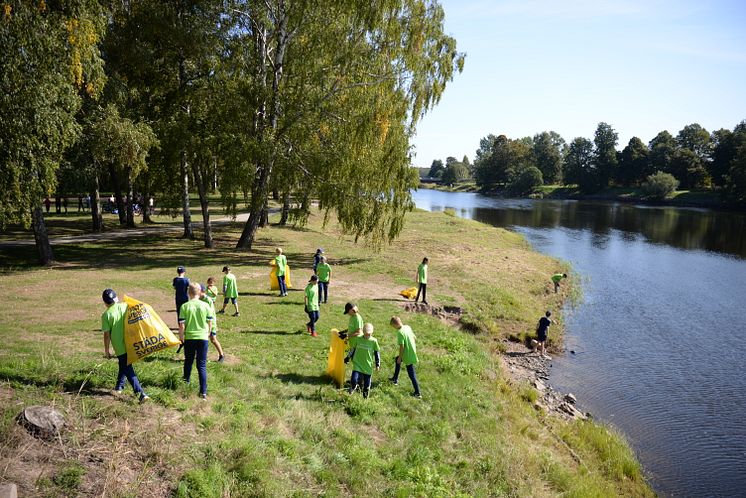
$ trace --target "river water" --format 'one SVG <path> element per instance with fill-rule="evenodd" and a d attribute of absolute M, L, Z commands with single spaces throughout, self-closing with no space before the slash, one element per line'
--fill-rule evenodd
<path fill-rule="evenodd" d="M 497 199 L 470 193 L 451 193 L 422 189 L 412 194 L 418 208 L 437 212 L 450 207 L 460 216 L 521 232 L 537 250 L 569 262 L 573 268 L 570 278 L 581 282 L 584 300 L 577 307 L 564 309 L 567 353 L 554 357 L 549 381 L 557 390 L 576 393 L 580 408 L 624 432 L 640 458 L 655 490 L 663 496 L 746 496 L 746 325 L 743 318 L 746 305 L 746 215 L 698 209 L 635 206 L 623 204 L 576 201 L 520 200 Z M 432 262 L 431 271 L 437 271 L 437 261 Z"/>

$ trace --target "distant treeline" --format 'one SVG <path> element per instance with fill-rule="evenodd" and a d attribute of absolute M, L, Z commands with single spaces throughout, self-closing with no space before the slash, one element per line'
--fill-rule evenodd
<path fill-rule="evenodd" d="M 447 184 L 472 178 L 480 188 L 487 190 L 505 188 L 516 193 L 528 193 L 543 184 L 557 184 L 576 185 L 584 192 L 593 192 L 614 186 L 634 187 L 644 185 L 651 176 L 660 177 L 659 173 L 671 175 L 683 189 L 718 189 L 734 201 L 743 201 L 746 196 L 746 121 L 742 121 L 731 130 L 721 128 L 711 133 L 698 124 L 687 125 L 674 136 L 667 131 L 661 131 L 647 145 L 639 137 L 633 137 L 621 151 L 617 150 L 618 134 L 609 124 L 603 122 L 598 125 L 593 140 L 582 137 L 575 138 L 568 144 L 557 132 L 549 131 L 518 139 L 511 139 L 503 135 L 496 136 L 491 134 L 481 140 L 472 166 L 466 157 L 460 162 L 448 157 L 444 166 L 441 160 L 433 161 L 428 176 L 439 177 Z"/>

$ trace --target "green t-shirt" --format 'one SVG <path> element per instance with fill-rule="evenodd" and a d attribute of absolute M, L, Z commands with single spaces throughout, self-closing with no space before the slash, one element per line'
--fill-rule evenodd
<path fill-rule="evenodd" d="M 348 323 L 348 334 L 352 334 L 359 330 L 363 328 L 364 323 L 363 318 L 359 313 L 350 316 Z"/>
<path fill-rule="evenodd" d="M 419 283 L 426 284 L 427 284 L 427 278 L 428 266 L 425 264 L 420 264 L 418 268 L 418 273 Z"/>
<path fill-rule="evenodd" d="M 274 258 L 275 262 L 277 268 L 276 273 L 277 276 L 284 276 L 286 268 L 287 263 L 287 259 L 285 255 L 279 255 Z"/>
<path fill-rule="evenodd" d="M 397 345 L 404 345 L 404 348 L 402 356 L 402 362 L 405 366 L 418 363 L 418 358 L 416 350 L 416 337 L 410 326 L 406 325 L 403 325 L 397 332 Z"/>
<path fill-rule="evenodd" d="M 308 312 L 319 311 L 318 292 L 318 285 L 310 283 L 305 287 L 305 295 L 307 299 L 306 307 Z"/>
<path fill-rule="evenodd" d="M 552 275 L 551 279 L 554 283 L 558 283 L 564 278 L 563 274 L 559 273 Z"/>
<path fill-rule="evenodd" d="M 224 276 L 223 281 L 224 296 L 228 298 L 237 298 L 238 294 L 235 274 L 229 273 Z"/>
<path fill-rule="evenodd" d="M 213 303 L 217 300 L 218 296 L 218 290 L 216 286 L 212 285 L 213 286 L 207 286 L 206 290 L 206 294 L 213 302 Z"/>
<path fill-rule="evenodd" d="M 355 351 L 352 360 L 353 370 L 369 375 L 372 375 L 375 367 L 375 352 L 379 351 L 379 345 L 377 339 L 373 337 L 366 338 L 362 336 L 352 338 L 351 345 Z"/>
<path fill-rule="evenodd" d="M 184 336 L 185 340 L 207 340 L 210 329 L 210 322 L 214 320 L 212 307 L 205 302 L 198 299 L 192 299 L 181 306 L 179 316 L 179 323 L 184 323 Z"/>
<path fill-rule="evenodd" d="M 317 266 L 317 275 L 321 282 L 329 282 L 331 274 L 331 266 L 327 263 L 322 263 Z"/>
<path fill-rule="evenodd" d="M 126 349 L 124 339 L 124 327 L 126 318 L 127 304 L 122 302 L 118 302 L 108 307 L 101 317 L 101 330 L 104 332 L 110 332 L 112 344 L 116 357 L 126 353 Z"/>
<path fill-rule="evenodd" d="M 218 327 L 217 326 L 216 312 L 215 305 L 215 301 L 206 293 L 204 297 L 198 298 L 209 305 L 211 309 L 213 319 L 212 322 L 212 331 L 217 332 Z"/>

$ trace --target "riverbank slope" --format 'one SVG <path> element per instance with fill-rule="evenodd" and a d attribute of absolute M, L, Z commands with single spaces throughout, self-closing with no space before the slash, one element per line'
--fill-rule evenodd
<path fill-rule="evenodd" d="M 546 308 L 558 310 L 567 294 L 554 295 L 548 276 L 562 265 L 533 251 L 519 234 L 443 214 L 417 211 L 408 215 L 402 237 L 378 254 L 341 235 L 336 223 L 322 228 L 321 216 L 311 215 L 308 227 L 272 227 L 260 231 L 254 252 L 246 253 L 232 249 L 243 227 L 229 224 L 216 230 L 216 249 L 207 250 L 172 233 L 66 245 L 55 248 L 60 264 L 50 270 L 32 267 L 34 253 L 23 248 L 4 250 L 0 259 L 0 301 L 13 312 L 0 315 L 0 400 L 1 480 L 19 483 L 24 495 L 208 496 L 241 495 L 270 496 L 393 496 L 513 495 L 518 496 L 652 496 L 633 453 L 618 435 L 592 422 L 568 422 L 533 407 L 539 393 L 527 383 L 513 381 L 500 367 L 505 337 L 529 333 Z M 129 394 L 117 398 L 108 394 L 115 376 L 115 364 L 101 359 L 100 290 L 109 286 L 150 303 L 174 327 L 172 279 L 176 265 L 186 265 L 188 277 L 203 282 L 226 264 L 233 266 L 239 282 L 241 317 L 220 316 L 220 339 L 227 354 L 227 364 L 209 363 L 210 400 L 199 401 L 195 388 L 181 384 L 181 361 L 172 350 L 135 365 L 141 379 L 153 402 L 140 407 Z M 347 326 L 342 311 L 346 300 L 356 301 L 365 319 L 375 325 L 384 360 L 369 400 L 337 390 L 324 376 L 329 328 Z M 396 387 L 387 382 L 396 352 L 394 333 L 387 325 L 389 316 L 399 313 L 417 334 L 421 362 L 417 370 L 425 399 L 410 398 L 406 375 Z M 303 289 L 316 247 L 324 247 L 333 267 L 330 303 L 322 306 L 319 339 L 304 335 Z M 415 270 L 423 255 L 430 257 L 429 302 L 464 309 L 463 330 L 433 316 L 405 311 L 397 291 L 413 285 Z M 34 439 L 15 423 L 14 417 L 29 404 L 52 404 L 64 413 L 69 424 L 59 441 L 48 443 Z M 283 246 L 293 269 L 294 290 L 283 300 L 268 290 L 268 264 L 276 246 Z M 549 331 L 556 341 L 561 326 Z"/>

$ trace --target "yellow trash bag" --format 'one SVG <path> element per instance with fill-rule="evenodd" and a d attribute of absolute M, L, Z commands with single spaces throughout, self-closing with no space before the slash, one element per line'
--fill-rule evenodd
<path fill-rule="evenodd" d="M 413 287 L 402 290 L 399 294 L 402 296 L 408 299 L 412 299 L 416 298 L 417 294 L 417 288 Z"/>
<path fill-rule="evenodd" d="M 334 380 L 338 387 L 342 387 L 344 383 L 345 373 L 345 366 L 344 361 L 346 345 L 346 341 L 340 338 L 337 329 L 331 329 L 330 334 L 330 345 L 328 359 L 328 364 L 326 374 Z"/>
<path fill-rule="evenodd" d="M 150 305 L 143 303 L 126 295 L 122 298 L 127 305 L 126 318 L 124 329 L 124 335 L 128 364 L 136 362 L 154 353 L 181 344 L 177 336 L 172 332 Z"/>
<path fill-rule="evenodd" d="M 271 260 L 270 263 L 271 267 L 271 271 L 269 275 L 270 290 L 279 290 L 279 284 L 276 273 L 277 267 L 274 260 Z M 286 288 L 292 288 L 290 277 L 290 267 L 286 264 L 285 276 L 285 280 Z"/>

